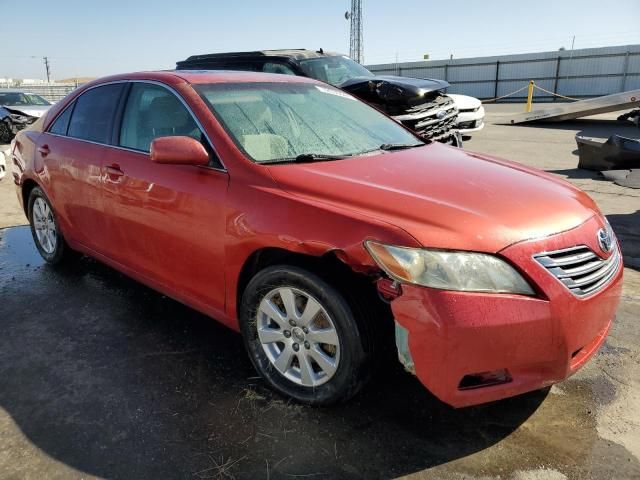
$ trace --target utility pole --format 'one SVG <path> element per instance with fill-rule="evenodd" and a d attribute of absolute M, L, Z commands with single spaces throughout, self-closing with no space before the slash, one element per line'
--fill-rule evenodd
<path fill-rule="evenodd" d="M 350 57 L 358 63 L 364 63 L 363 46 L 363 35 L 362 12 L 362 5 L 361 0 L 351 0 L 351 10 L 345 14 L 345 18 L 350 21 Z"/>
<path fill-rule="evenodd" d="M 47 56 L 44 56 L 43 59 L 45 67 L 46 73 L 47 83 L 50 83 L 50 65 L 49 60 Z"/>

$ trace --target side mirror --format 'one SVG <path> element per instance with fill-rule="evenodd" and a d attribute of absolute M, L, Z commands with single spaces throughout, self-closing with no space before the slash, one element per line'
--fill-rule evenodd
<path fill-rule="evenodd" d="M 206 166 L 209 162 L 209 155 L 202 144 L 198 141 L 191 137 L 185 136 L 168 136 L 154 139 L 151 144 L 150 151 L 150 157 L 152 162 L 163 164 L 191 165 L 200 166 Z"/>

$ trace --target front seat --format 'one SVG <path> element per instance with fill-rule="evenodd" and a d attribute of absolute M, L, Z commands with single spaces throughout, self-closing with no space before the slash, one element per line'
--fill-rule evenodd
<path fill-rule="evenodd" d="M 154 98 L 149 107 L 149 125 L 151 132 L 152 138 L 156 138 L 166 136 L 189 136 L 201 141 L 201 135 L 199 130 L 193 119 L 185 107 L 173 95 L 167 95 Z"/>

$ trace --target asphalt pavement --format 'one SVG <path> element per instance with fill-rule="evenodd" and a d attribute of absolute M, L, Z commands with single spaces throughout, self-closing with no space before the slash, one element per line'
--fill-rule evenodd
<path fill-rule="evenodd" d="M 613 131 L 640 138 L 640 130 L 618 124 L 614 115 L 544 127 L 499 125 L 508 113 L 523 106 L 500 105 L 487 107 L 487 127 L 466 143 L 465 148 L 511 159 L 552 172 L 583 188 L 596 200 L 621 239 L 626 264 L 624 294 L 614 327 L 601 351 L 576 375 L 551 389 L 476 407 L 454 410 L 437 400 L 397 365 L 379 373 L 365 391 L 346 405 L 324 409 L 298 406 L 269 391 L 252 369 L 239 336 L 208 318 L 86 257 L 62 269 L 44 265 L 34 248 L 8 176 L 0 185 L 0 479 L 159 478 L 317 479 L 332 478 L 388 478 L 406 475 L 413 479 L 529 479 L 640 478 L 640 192 L 601 180 L 596 173 L 578 170 L 573 137 L 578 132 L 605 138 Z"/>

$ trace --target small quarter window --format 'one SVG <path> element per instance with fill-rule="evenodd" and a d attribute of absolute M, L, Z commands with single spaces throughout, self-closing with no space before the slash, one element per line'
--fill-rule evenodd
<path fill-rule="evenodd" d="M 65 109 L 62 114 L 60 114 L 51 127 L 49 131 L 53 134 L 66 136 L 68 128 L 69 122 L 73 109 L 73 103 Z"/>

